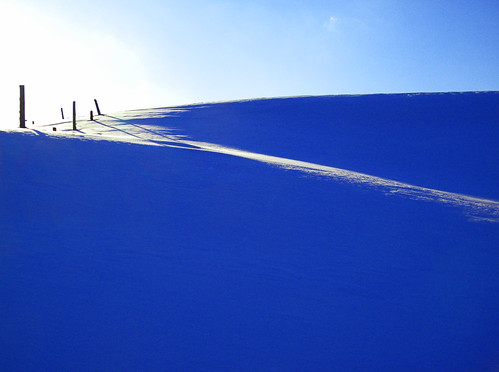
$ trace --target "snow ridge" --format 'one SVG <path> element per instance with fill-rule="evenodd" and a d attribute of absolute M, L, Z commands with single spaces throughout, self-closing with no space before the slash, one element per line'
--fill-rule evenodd
<path fill-rule="evenodd" d="M 78 131 L 71 131 L 72 123 L 66 122 L 31 130 L 33 134 L 76 138 L 87 140 L 103 140 L 154 146 L 163 146 L 190 150 L 214 152 L 258 161 L 290 170 L 302 172 L 307 174 L 330 178 L 336 181 L 351 183 L 376 188 L 388 195 L 398 195 L 418 200 L 431 201 L 450 205 L 461 208 L 471 221 L 478 221 L 499 222 L 499 202 L 460 194 L 413 185 L 393 180 L 339 168 L 286 158 L 257 153 L 206 142 L 192 140 L 184 134 L 175 133 L 175 129 L 157 125 L 136 124 L 142 119 L 161 119 L 170 117 L 184 110 L 178 109 L 158 109 L 129 111 L 116 114 L 100 116 L 96 121 L 78 121 Z M 51 129 L 56 127 L 57 131 Z"/>

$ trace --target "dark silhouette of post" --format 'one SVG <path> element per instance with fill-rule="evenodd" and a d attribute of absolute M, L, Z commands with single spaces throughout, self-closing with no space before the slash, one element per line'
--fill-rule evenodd
<path fill-rule="evenodd" d="M 93 121 L 93 112 L 94 111 L 90 110 L 90 121 Z"/>
<path fill-rule="evenodd" d="M 20 118 L 20 128 L 26 128 L 25 121 L 25 94 L 24 85 L 20 85 Z"/>
<path fill-rule="evenodd" d="M 76 127 L 76 104 L 74 100 L 73 103 L 73 130 L 74 130 L 78 129 Z"/>
<path fill-rule="evenodd" d="M 94 100 L 96 107 L 97 111 L 97 115 L 101 115 L 100 109 L 98 103 L 96 99 L 94 99 Z"/>
<path fill-rule="evenodd" d="M 64 114 L 62 106 L 61 108 L 61 114 L 63 121 L 64 119 Z"/>

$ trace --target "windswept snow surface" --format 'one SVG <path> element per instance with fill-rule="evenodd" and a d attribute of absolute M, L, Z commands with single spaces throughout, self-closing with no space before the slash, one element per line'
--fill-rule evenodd
<path fill-rule="evenodd" d="M 78 132 L 72 132 L 70 123 L 0 132 L 0 325 L 0 370 L 404 370 L 493 371 L 499 368 L 499 235 L 498 144 L 499 96 L 498 92 L 398 95 L 304 97 L 218 103 L 132 111 L 96 117 L 96 121 L 78 121 Z"/>

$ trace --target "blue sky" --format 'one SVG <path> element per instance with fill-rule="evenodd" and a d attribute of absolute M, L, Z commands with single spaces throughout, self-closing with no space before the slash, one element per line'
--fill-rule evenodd
<path fill-rule="evenodd" d="M 76 100 L 80 114 L 87 113 L 94 98 L 98 98 L 104 111 L 111 111 L 199 102 L 264 97 L 307 95 L 486 90 L 499 90 L 499 29 L 498 25 L 499 3 L 495 1 L 398 1 L 392 0 L 360 1 L 202 1 L 194 0 L 172 1 L 122 1 L 0 0 L 0 12 L 5 20 L 0 26 L 2 55 L 0 97 L 5 115 L 0 126 L 17 126 L 18 84 L 26 84 L 27 120 L 38 122 L 58 120 L 61 106 L 69 113 L 72 101 Z"/>

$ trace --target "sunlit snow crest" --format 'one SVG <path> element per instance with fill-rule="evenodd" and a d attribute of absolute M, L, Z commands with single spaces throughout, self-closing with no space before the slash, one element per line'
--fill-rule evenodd
<path fill-rule="evenodd" d="M 399 195 L 418 200 L 423 200 L 437 202 L 462 208 L 471 221 L 478 221 L 499 222 L 499 202 L 438 190 L 412 185 L 392 180 L 338 168 L 285 158 L 256 153 L 205 142 L 195 141 L 182 134 L 176 133 L 172 128 L 156 125 L 136 124 L 142 119 L 159 119 L 175 116 L 183 109 L 152 109 L 146 110 L 129 111 L 112 115 L 101 115 L 94 121 L 78 121 L 78 131 L 73 131 L 71 122 L 66 122 L 33 129 L 33 133 L 43 135 L 50 135 L 66 137 L 76 137 L 88 140 L 101 140 L 133 143 L 219 153 L 250 159 L 287 169 L 328 178 L 338 181 L 364 185 L 375 188 L 389 195 Z"/>

